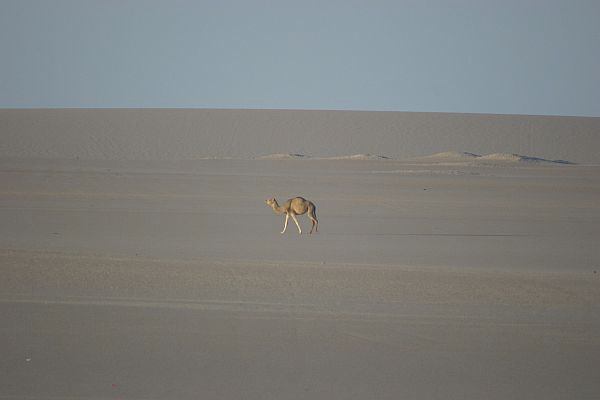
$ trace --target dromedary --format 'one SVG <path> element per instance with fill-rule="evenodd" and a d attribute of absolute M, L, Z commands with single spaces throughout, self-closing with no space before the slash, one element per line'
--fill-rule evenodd
<path fill-rule="evenodd" d="M 275 198 L 271 198 L 265 201 L 267 205 L 271 207 L 276 214 L 286 214 L 285 222 L 283 230 L 281 234 L 285 233 L 287 226 L 289 217 L 291 216 L 298 228 L 300 235 L 302 231 L 297 219 L 296 220 L 296 215 L 301 215 L 307 213 L 308 217 L 311 219 L 312 223 L 310 234 L 312 234 L 313 228 L 318 233 L 318 221 L 316 215 L 316 208 L 315 204 L 301 197 L 296 197 L 286 201 L 283 206 L 280 206 Z"/>

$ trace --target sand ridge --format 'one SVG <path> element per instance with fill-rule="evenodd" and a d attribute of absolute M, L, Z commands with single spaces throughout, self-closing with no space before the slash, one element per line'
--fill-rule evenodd
<path fill-rule="evenodd" d="M 482 155 L 466 152 L 448 151 L 421 157 L 411 158 L 409 161 L 439 163 L 471 163 L 475 165 L 479 164 L 484 165 L 497 164 L 506 165 L 529 164 L 545 164 L 566 165 L 575 163 L 565 160 L 551 160 L 543 158 L 516 154 L 512 153 L 497 153 Z"/>
<path fill-rule="evenodd" d="M 470 114 L 388 112 L 284 110 L 156 109 L 0 109 L 0 134 L 2 138 L 0 157 L 24 158 L 108 160 L 195 160 L 209 158 L 228 158 L 249 159 L 271 154 L 303 154 L 315 157 L 333 157 L 370 154 L 402 159 L 443 152 L 449 149 L 467 150 L 477 154 L 512 153 L 554 160 L 566 160 L 577 163 L 598 163 L 600 151 L 600 118 Z"/>

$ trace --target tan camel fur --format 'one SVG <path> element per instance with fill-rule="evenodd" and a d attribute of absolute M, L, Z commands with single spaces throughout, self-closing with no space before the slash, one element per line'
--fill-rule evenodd
<path fill-rule="evenodd" d="M 298 228 L 300 235 L 302 231 L 297 219 L 296 220 L 296 215 L 301 215 L 307 213 L 308 218 L 312 221 L 312 225 L 310 233 L 311 235 L 313 232 L 313 228 L 318 233 L 318 221 L 316 215 L 316 207 L 314 203 L 301 197 L 296 197 L 286 201 L 283 206 L 280 206 L 275 198 L 271 198 L 265 201 L 266 204 L 273 209 L 276 214 L 285 214 L 285 222 L 282 234 L 286 231 L 289 218 L 291 216 Z"/>

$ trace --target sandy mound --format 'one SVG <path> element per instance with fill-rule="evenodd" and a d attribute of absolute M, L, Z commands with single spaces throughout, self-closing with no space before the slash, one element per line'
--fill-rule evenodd
<path fill-rule="evenodd" d="M 507 152 L 537 155 L 553 160 L 560 158 L 582 163 L 599 163 L 600 151 L 600 118 L 551 117 L 533 116 L 353 111 L 209 109 L 0 109 L 0 157 L 17 159 L 49 159 L 177 161 L 210 158 L 252 159 L 265 155 L 269 158 L 280 159 L 299 158 L 293 155 L 276 153 L 299 153 L 319 157 L 355 154 L 350 159 L 384 159 L 359 153 L 384 154 L 398 161 L 441 151 L 470 149 L 480 154 Z M 442 154 L 448 159 L 470 157 L 462 153 Z"/>
<path fill-rule="evenodd" d="M 485 163 L 490 162 L 495 162 L 511 164 L 530 163 L 542 163 L 565 164 L 572 164 L 571 162 L 563 160 L 550 160 L 541 158 L 510 153 L 494 153 L 489 155 L 481 156 L 476 161 Z"/>
<path fill-rule="evenodd" d="M 355 154 L 353 155 L 339 156 L 323 158 L 323 159 L 336 160 L 386 160 L 391 158 L 382 155 L 362 154 Z"/>
<path fill-rule="evenodd" d="M 525 162 L 546 161 L 544 160 L 532 157 L 522 156 L 517 154 L 505 153 L 495 153 L 487 155 L 481 157 L 480 160 L 484 161 L 488 160 L 492 161 L 513 162 L 513 163 L 520 162 Z"/>
<path fill-rule="evenodd" d="M 421 158 L 429 161 L 438 160 L 446 161 L 450 160 L 463 161 L 469 161 L 482 156 L 473 153 L 467 152 L 461 152 L 449 151 L 447 152 L 442 152 L 426 156 Z"/>
<path fill-rule="evenodd" d="M 256 157 L 256 159 L 274 160 L 293 159 L 299 159 L 308 158 L 306 155 L 293 153 L 275 153 L 277 154 L 272 154 Z"/>
<path fill-rule="evenodd" d="M 381 155 L 365 154 L 358 154 L 341 156 L 325 157 L 313 157 L 306 155 L 302 154 L 286 153 L 276 153 L 257 157 L 254 159 L 276 160 L 299 159 L 306 159 L 329 160 L 388 160 L 392 158 Z"/>
<path fill-rule="evenodd" d="M 571 164 L 571 162 L 562 160 L 552 160 L 529 156 L 525 156 L 512 153 L 496 153 L 485 155 L 480 155 L 468 152 L 459 152 L 449 151 L 411 159 L 411 161 L 416 161 L 425 163 L 456 164 L 467 164 L 471 165 L 484 164 L 515 165 L 531 163 Z"/>

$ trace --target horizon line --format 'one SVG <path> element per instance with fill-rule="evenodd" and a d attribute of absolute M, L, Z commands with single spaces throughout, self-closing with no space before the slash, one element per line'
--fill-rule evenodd
<path fill-rule="evenodd" d="M 477 112 L 432 111 L 387 110 L 369 109 L 305 108 L 269 107 L 262 108 L 254 107 L 212 107 L 192 106 L 188 107 L 166 106 L 162 107 L 132 106 L 121 107 L 103 106 L 78 106 L 74 107 L 62 106 L 27 106 L 23 107 L 11 106 L 0 106 L 0 111 L 5 110 L 195 110 L 218 111 L 287 111 L 310 112 L 357 112 L 372 113 L 439 114 L 506 116 L 543 117 L 586 118 L 600 118 L 600 115 L 568 114 L 536 114 Z"/>

